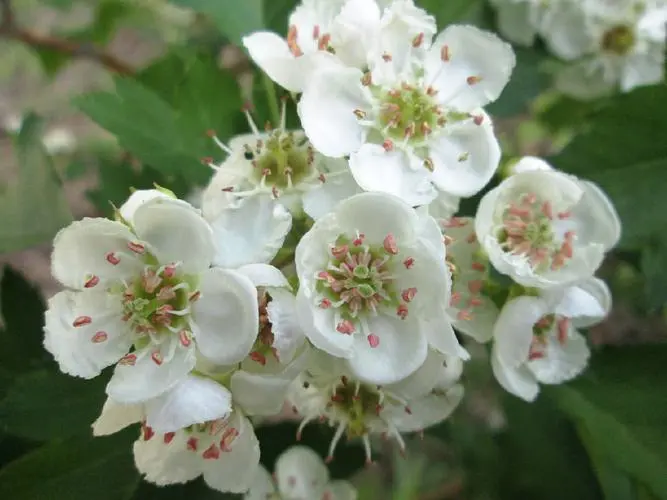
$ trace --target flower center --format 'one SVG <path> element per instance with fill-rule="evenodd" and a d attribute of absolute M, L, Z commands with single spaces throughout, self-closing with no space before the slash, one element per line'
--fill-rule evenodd
<path fill-rule="evenodd" d="M 253 170 L 250 180 L 257 185 L 267 185 L 272 186 L 281 191 L 290 188 L 313 175 L 314 150 L 303 134 L 296 134 L 291 131 L 273 130 L 265 141 L 258 138 L 254 146 L 246 145 L 244 155 L 247 160 L 252 162 Z"/>
<path fill-rule="evenodd" d="M 567 342 L 570 318 L 553 314 L 547 314 L 539 319 L 533 326 L 533 337 L 529 353 L 529 361 L 543 358 L 547 355 L 547 351 L 550 339 L 550 335 L 556 327 L 556 337 L 559 343 L 563 345 Z"/>
<path fill-rule="evenodd" d="M 384 396 L 378 387 L 364 384 L 358 384 L 349 383 L 346 378 L 342 378 L 342 383 L 335 388 L 334 393 L 331 398 L 331 402 L 335 410 L 344 416 L 348 423 L 346 430 L 348 438 L 360 437 L 364 435 L 368 432 L 367 423 L 369 418 L 376 417 L 382 408 L 382 403 Z"/>
<path fill-rule="evenodd" d="M 419 86 L 413 86 L 404 82 L 399 87 L 387 90 L 377 90 L 380 107 L 378 118 L 379 126 L 389 139 L 397 141 L 406 140 L 413 143 L 421 143 L 426 140 L 433 130 L 444 125 L 445 119 L 441 108 L 434 99 L 435 92 L 430 88 L 426 90 Z"/>
<path fill-rule="evenodd" d="M 330 250 L 330 257 L 327 267 L 317 273 L 316 289 L 322 298 L 319 304 L 322 309 L 335 308 L 340 319 L 336 329 L 341 333 L 351 334 L 357 331 L 360 321 L 369 314 L 376 315 L 380 309 L 389 307 L 395 309 L 397 315 L 403 319 L 408 315 L 408 304 L 414 297 L 417 291 L 415 287 L 400 292 L 396 287 L 392 271 L 397 264 L 398 247 L 392 234 L 387 234 L 381 246 L 365 244 L 365 234 L 357 233 L 356 237 L 350 238 L 344 235 L 340 235 Z M 371 347 L 377 347 L 380 339 L 374 334 L 369 332 L 368 339 Z M 402 262 L 408 270 L 412 267 L 414 259 L 408 258 Z"/>
<path fill-rule="evenodd" d="M 635 44 L 636 40 L 635 35 L 631 27 L 623 25 L 617 25 L 605 32 L 602 38 L 602 46 L 603 50 L 619 55 L 624 55 L 628 53 Z"/>
<path fill-rule="evenodd" d="M 568 211 L 554 214 L 550 201 L 540 201 L 535 194 L 529 193 L 521 196 L 519 203 L 513 202 L 508 205 L 503 214 L 503 223 L 498 235 L 499 240 L 505 250 L 516 255 L 525 255 L 534 269 L 543 270 L 551 269 L 556 270 L 562 267 L 573 255 L 573 245 L 575 234 L 572 230 L 565 232 L 561 242 L 554 232 L 554 220 L 567 220 L 572 216 Z"/>

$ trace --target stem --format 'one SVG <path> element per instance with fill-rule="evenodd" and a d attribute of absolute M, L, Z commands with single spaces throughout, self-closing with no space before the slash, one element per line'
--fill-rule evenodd
<path fill-rule="evenodd" d="M 266 73 L 262 73 L 262 81 L 267 98 L 268 104 L 269 106 L 271 123 L 277 128 L 281 122 L 280 110 L 279 105 L 277 94 L 274 82 L 270 79 Z"/>
<path fill-rule="evenodd" d="M 114 72 L 123 75 L 133 75 L 136 71 L 123 61 L 89 43 L 81 43 L 66 39 L 53 36 L 36 34 L 17 25 L 11 4 L 11 0 L 0 0 L 0 12 L 3 18 L 0 22 L 0 37 L 21 42 L 34 48 L 48 49 L 71 56 L 89 59 L 94 61 Z"/>

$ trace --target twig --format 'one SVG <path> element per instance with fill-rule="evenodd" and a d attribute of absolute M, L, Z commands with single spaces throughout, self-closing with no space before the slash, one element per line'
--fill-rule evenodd
<path fill-rule="evenodd" d="M 2 13 L 2 20 L 0 24 L 0 37 L 21 42 L 35 48 L 49 49 L 60 53 L 92 60 L 102 65 L 113 72 L 123 75 L 133 75 L 136 71 L 124 62 L 114 56 L 87 43 L 81 43 L 66 39 L 52 36 L 35 34 L 16 25 L 14 13 L 11 4 L 11 0 L 0 0 L 0 13 Z"/>

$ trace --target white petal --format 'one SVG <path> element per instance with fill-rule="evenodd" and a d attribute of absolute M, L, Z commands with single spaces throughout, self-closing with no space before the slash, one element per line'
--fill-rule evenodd
<path fill-rule="evenodd" d="M 440 191 L 436 199 L 428 205 L 429 214 L 437 219 L 448 219 L 455 214 L 459 210 L 460 198 Z"/>
<path fill-rule="evenodd" d="M 350 156 L 350 168 L 354 178 L 361 188 L 367 191 L 373 191 L 382 192 L 394 195 L 411 205 L 422 205 L 430 203 L 438 195 L 431 184 L 429 172 L 418 160 L 403 152 L 399 151 L 386 152 L 382 146 L 375 144 L 365 144 L 360 150 Z"/>
<path fill-rule="evenodd" d="M 564 344 L 554 341 L 550 342 L 546 351 L 547 355 L 543 358 L 537 359 L 529 362 L 528 367 L 534 374 L 538 381 L 545 384 L 559 384 L 569 380 L 580 374 L 585 368 L 591 355 L 585 338 L 574 329 L 570 329 L 569 335 Z"/>
<path fill-rule="evenodd" d="M 411 432 L 420 431 L 428 427 L 438 424 L 444 420 L 455 410 L 462 399 L 464 394 L 464 390 L 462 385 L 456 385 L 441 394 L 436 393 L 427 395 L 409 402 L 410 413 L 406 412 L 404 408 L 393 406 L 387 408 L 383 415 L 388 414 L 386 418 L 390 418 L 392 422 L 400 432 Z"/>
<path fill-rule="evenodd" d="M 141 205 L 135 212 L 133 221 L 135 230 L 140 239 L 150 244 L 155 255 L 160 263 L 181 262 L 185 273 L 199 273 L 208 268 L 215 254 L 215 249 L 212 230 L 196 209 L 182 201 L 169 198 L 156 198 Z"/>
<path fill-rule="evenodd" d="M 344 3 L 331 28 L 332 36 L 332 44 L 335 48 L 337 57 L 347 66 L 361 68 L 367 63 L 368 53 L 375 39 L 380 20 L 380 10 L 375 0 L 349 0 Z"/>
<path fill-rule="evenodd" d="M 498 356 L 494 345 L 491 361 L 492 369 L 496 379 L 503 388 L 512 394 L 525 400 L 531 402 L 535 400 L 539 391 L 539 386 L 532 372 L 524 365 L 512 368 L 502 362 Z"/>
<path fill-rule="evenodd" d="M 426 335 L 430 346 L 442 353 L 454 356 L 460 355 L 461 351 L 459 342 L 446 313 L 443 306 L 436 314 L 421 319 L 422 328 Z"/>
<path fill-rule="evenodd" d="M 212 488 L 223 492 L 244 493 L 250 488 L 256 475 L 259 465 L 260 451 L 259 444 L 251 424 L 247 418 L 239 415 L 229 424 L 236 426 L 239 434 L 230 446 L 231 451 L 221 453 L 218 460 L 206 460 L 203 465 L 204 469 L 203 474 L 205 482 Z"/>
<path fill-rule="evenodd" d="M 403 320 L 397 317 L 382 314 L 367 320 L 368 331 L 354 333 L 354 356 L 347 361 L 350 369 L 354 376 L 362 381 L 382 385 L 395 383 L 415 372 L 424 362 L 427 356 L 428 344 L 425 333 L 419 322 L 408 317 Z M 378 338 L 380 342 L 372 342 L 367 338 L 372 334 Z"/>
<path fill-rule="evenodd" d="M 213 268 L 203 274 L 199 289 L 202 296 L 192 305 L 194 322 L 192 326 L 197 346 L 202 355 L 210 360 L 222 365 L 234 364 L 246 357 L 256 339 L 259 319 L 256 289 L 248 278 L 235 271 Z"/>
<path fill-rule="evenodd" d="M 49 300 L 45 318 L 45 331 L 44 346 L 54 357 L 62 371 L 68 374 L 85 378 L 92 378 L 100 374 L 102 369 L 116 362 L 127 353 L 132 343 L 130 333 L 126 323 L 122 321 L 121 303 L 119 297 L 110 297 L 105 290 L 89 290 L 82 292 L 61 291 Z M 90 323 L 75 327 L 75 319 L 90 318 Z"/>
<path fill-rule="evenodd" d="M 361 188 L 357 183 L 345 164 L 345 172 L 336 173 L 335 175 L 325 177 L 325 182 L 304 194 L 303 199 L 303 206 L 304 210 L 309 216 L 315 220 L 332 211 L 338 203 L 354 195 L 362 192 Z"/>
<path fill-rule="evenodd" d="M 357 492 L 350 482 L 343 480 L 331 481 L 324 492 L 329 493 L 331 500 L 357 500 Z"/>
<path fill-rule="evenodd" d="M 512 169 L 512 173 L 518 173 L 539 170 L 549 171 L 554 169 L 551 165 L 542 159 L 538 157 L 528 156 L 523 156 L 517 163 L 513 165 Z"/>
<path fill-rule="evenodd" d="M 362 74 L 360 70 L 349 68 L 342 68 L 335 71 L 324 71 L 313 77 L 304 92 L 298 105 L 298 111 L 304 131 L 315 148 L 326 156 L 335 157 L 341 157 L 358 150 L 364 142 L 365 132 L 354 113 L 355 109 L 366 110 L 370 109 L 369 97 L 366 90 L 361 83 Z"/>
<path fill-rule="evenodd" d="M 664 43 L 659 45 L 660 49 L 649 53 L 633 55 L 627 59 L 623 71 L 621 78 L 620 84 L 622 92 L 627 92 L 639 86 L 650 85 L 660 83 L 664 78 L 663 66 L 664 52 Z"/>
<path fill-rule="evenodd" d="M 349 236 L 354 236 L 356 230 L 365 235 L 365 240 L 373 244 L 381 244 L 389 233 L 393 234 L 400 249 L 403 240 L 407 243 L 413 242 L 415 234 L 415 228 L 418 224 L 418 217 L 411 206 L 396 197 L 383 193 L 362 193 L 346 200 L 339 205 L 335 213 L 341 232 Z"/>
<path fill-rule="evenodd" d="M 58 232 L 54 240 L 54 247 L 52 257 L 52 273 L 56 279 L 69 288 L 82 289 L 92 276 L 98 276 L 100 289 L 108 283 L 137 275 L 144 267 L 143 263 L 138 256 L 129 250 L 127 244 L 135 238 L 127 226 L 120 223 L 100 218 L 85 218 L 80 221 L 75 222 Z M 110 253 L 114 253 L 116 257 L 120 259 L 116 266 L 112 264 L 106 259 Z"/>
<path fill-rule="evenodd" d="M 134 365 L 117 365 L 113 375 L 106 389 L 107 394 L 118 402 L 129 403 L 137 403 L 147 401 L 162 394 L 175 386 L 186 377 L 195 366 L 195 353 L 193 348 L 183 348 L 175 337 L 158 346 L 150 345 L 135 352 L 137 357 Z M 159 366 L 152 357 L 154 352 L 158 352 L 164 360 Z M 173 355 L 170 354 L 173 348 Z"/>
<path fill-rule="evenodd" d="M 549 312 L 546 302 L 536 297 L 522 296 L 511 300 L 504 305 L 497 320 L 494 330 L 494 348 L 497 352 L 499 358 L 510 367 L 515 367 L 525 362 L 528 358 L 530 347 L 533 337 L 533 326 L 543 316 Z"/>
<path fill-rule="evenodd" d="M 292 446 L 277 459 L 275 466 L 275 473 L 278 490 L 283 497 L 292 498 L 317 499 L 329 481 L 329 473 L 321 458 L 312 449 L 302 446 Z"/>
<path fill-rule="evenodd" d="M 491 180 L 499 164 L 501 154 L 499 145 L 494 133 L 490 118 L 480 110 L 478 114 L 484 118 L 480 125 L 475 125 L 472 121 L 451 126 L 441 135 L 430 141 L 430 152 L 434 165 L 432 179 L 438 189 L 455 196 L 466 197 L 476 194 Z"/>
<path fill-rule="evenodd" d="M 247 198 L 233 207 L 220 211 L 216 217 L 210 221 L 215 239 L 217 251 L 214 261 L 214 265 L 229 268 L 236 268 L 245 264 L 270 261 L 282 246 L 286 236 L 290 230 L 292 218 L 289 212 L 281 205 L 267 195 L 260 195 Z"/>
<path fill-rule="evenodd" d="M 512 48 L 493 33 L 484 31 L 472 26 L 452 25 L 439 34 L 425 59 L 425 81 L 439 91 L 438 98 L 442 103 L 461 111 L 471 111 L 496 100 L 508 82 L 516 61 Z M 445 45 L 449 54 L 449 60 L 443 62 L 442 55 Z M 480 79 L 473 84 L 468 83 L 470 77 Z"/>
<path fill-rule="evenodd" d="M 287 279 L 280 270 L 273 266 L 266 264 L 247 264 L 236 269 L 236 271 L 249 279 L 255 287 L 290 287 L 289 283 Z"/>
<path fill-rule="evenodd" d="M 143 475 L 145 480 L 159 486 L 184 483 L 196 478 L 201 474 L 201 459 L 199 455 L 188 450 L 187 445 L 188 434 L 184 432 L 177 432 L 171 442 L 166 444 L 161 436 L 156 435 L 147 441 L 140 439 L 135 442 L 133 448 L 135 464 L 139 472 Z"/>
<path fill-rule="evenodd" d="M 273 480 L 271 475 L 263 466 L 259 466 L 257 469 L 256 475 L 249 490 L 244 496 L 244 500 L 266 500 L 276 493 L 276 491 Z"/>
<path fill-rule="evenodd" d="M 582 13 L 581 5 L 577 2 L 554 2 L 547 11 L 542 28 L 542 34 L 550 50 L 559 57 L 566 60 L 574 60 L 593 50 L 596 42 L 595 37 L 597 30 L 591 30 L 588 24 L 589 18 Z"/>
<path fill-rule="evenodd" d="M 604 281 L 594 277 L 577 284 L 576 286 L 594 298 L 601 310 L 593 310 L 593 314 L 581 314 L 573 318 L 573 325 L 578 328 L 586 328 L 598 323 L 610 313 L 612 305 L 612 298 L 610 290 Z"/>
<path fill-rule="evenodd" d="M 235 403 L 241 407 L 246 414 L 254 416 L 271 416 L 280 413 L 287 397 L 287 392 L 292 380 L 284 379 L 274 375 L 267 375 L 245 372 L 247 371 L 237 371 L 232 375 L 231 382 L 231 388 Z"/>
<path fill-rule="evenodd" d="M 442 390 L 446 390 L 454 386 L 460 379 L 463 372 L 464 365 L 461 356 L 446 356 L 446 360 L 444 366 L 441 366 L 437 381 L 436 388 Z"/>
<path fill-rule="evenodd" d="M 597 296 L 590 293 L 582 286 L 568 286 L 562 292 L 562 296 L 554 311 L 557 314 L 570 318 L 587 317 L 596 322 L 604 318 L 607 312 Z M 602 280 L 595 280 L 603 284 Z M 590 281 L 595 279 L 591 277 Z"/>
<path fill-rule="evenodd" d="M 398 395 L 404 399 L 409 400 L 422 396 L 431 392 L 437 383 L 442 371 L 446 356 L 434 350 L 429 349 L 428 354 L 423 364 L 414 373 L 402 380 L 396 383 L 386 387 L 386 389 L 389 393 Z"/>
<path fill-rule="evenodd" d="M 620 239 L 621 233 L 621 225 L 619 216 L 613 204 L 606 194 L 595 184 L 589 181 L 582 180 L 580 183 L 584 190 L 584 194 L 580 202 L 572 211 L 573 217 L 577 218 L 577 223 L 581 225 L 578 231 L 584 233 L 586 239 L 603 245 L 605 250 L 609 250 L 616 245 Z"/>
<path fill-rule="evenodd" d="M 210 379 L 189 375 L 169 391 L 146 403 L 146 424 L 158 433 L 172 432 L 199 423 L 216 420 L 226 416 L 232 411 L 230 391 L 225 387 Z"/>
<path fill-rule="evenodd" d="M 137 209 L 143 204 L 156 198 L 168 198 L 175 199 L 164 192 L 157 189 L 148 189 L 144 190 L 135 190 L 120 208 L 119 207 L 120 214 L 124 220 L 132 224 L 134 215 Z"/>
<path fill-rule="evenodd" d="M 352 336 L 339 333 L 335 329 L 336 322 L 335 321 L 334 312 L 330 309 L 320 309 L 308 299 L 304 293 L 302 288 L 300 288 L 296 298 L 297 314 L 301 327 L 308 338 L 314 346 L 334 356 L 345 358 L 350 358 L 354 353 L 354 340 Z"/>
<path fill-rule="evenodd" d="M 524 1 L 526 2 L 502 2 L 497 7 L 497 22 L 500 33 L 506 38 L 516 44 L 526 46 L 532 46 L 536 33 L 535 25 L 531 21 L 531 10 L 536 8 L 532 2 Z"/>
<path fill-rule="evenodd" d="M 93 436 L 104 436 L 116 433 L 128 426 L 141 421 L 144 417 L 143 405 L 137 404 L 127 404 L 119 403 L 108 397 L 105 402 L 100 415 L 92 425 Z"/>
<path fill-rule="evenodd" d="M 258 31 L 242 38 L 242 42 L 253 60 L 270 78 L 289 91 L 298 92 L 302 91 L 308 75 L 303 72 L 305 59 L 296 57 L 290 52 L 287 41 L 274 33 Z"/>
<path fill-rule="evenodd" d="M 282 289 L 275 289 L 270 292 L 272 299 L 267 306 L 267 312 L 271 327 L 274 336 L 273 347 L 276 351 L 282 364 L 292 361 L 297 351 L 303 344 L 305 340 L 305 335 L 299 323 L 296 308 L 296 299 L 289 291 Z"/>
<path fill-rule="evenodd" d="M 591 100 L 610 95 L 614 92 L 618 81 L 617 69 L 608 65 L 604 60 L 596 58 L 594 59 L 586 58 L 580 61 L 572 63 L 564 67 L 557 72 L 554 79 L 554 85 L 556 89 L 566 95 L 582 100 Z"/>

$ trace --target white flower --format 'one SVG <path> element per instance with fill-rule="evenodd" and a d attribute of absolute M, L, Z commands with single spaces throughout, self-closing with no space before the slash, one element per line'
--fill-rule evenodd
<path fill-rule="evenodd" d="M 484 255 L 475 233 L 473 218 L 463 217 L 453 217 L 439 221 L 443 231 L 447 252 L 446 258 L 452 277 L 452 292 L 449 304 L 448 312 L 456 329 L 472 337 L 479 342 L 487 342 L 492 338 L 493 330 L 498 314 L 498 308 L 486 292 L 487 281 L 489 270 L 488 258 Z"/>
<path fill-rule="evenodd" d="M 552 2 L 544 18 L 542 33 L 549 47 L 558 57 L 571 62 L 557 76 L 556 84 L 561 90 L 581 99 L 594 98 L 610 92 L 619 87 L 624 93 L 638 86 L 654 84 L 663 80 L 663 70 L 666 39 L 667 5 L 661 1 L 611 0 L 599 0 L 579 1 L 568 0 L 559 2 Z"/>
<path fill-rule="evenodd" d="M 620 235 L 620 221 L 610 201 L 602 191 L 593 183 L 553 170 L 542 160 L 529 157 L 522 161 L 519 170 L 524 170 L 507 178 L 498 186 L 486 194 L 480 202 L 475 220 L 475 228 L 478 239 L 494 267 L 500 272 L 509 276 L 521 285 L 542 288 L 572 283 L 592 276 L 601 263 L 605 253 L 618 242 Z"/>
<path fill-rule="evenodd" d="M 106 392 L 116 401 L 130 403 L 148 400 L 168 391 L 184 379 L 194 366 L 197 352 L 215 362 L 228 364 L 240 361 L 247 355 L 255 339 L 258 317 L 255 287 L 249 278 L 235 271 L 209 268 L 215 252 L 211 229 L 198 212 L 185 202 L 161 196 L 146 201 L 130 213 L 132 226 L 104 219 L 83 219 L 62 230 L 55 238 L 52 265 L 53 275 L 69 289 L 50 298 L 46 319 L 44 344 L 65 373 L 86 378 L 96 377 L 105 366 L 117 364 Z"/>
<path fill-rule="evenodd" d="M 297 309 L 304 332 L 315 346 L 335 356 L 345 358 L 352 373 L 359 379 L 380 384 L 393 383 L 409 375 L 420 367 L 426 357 L 429 344 L 442 352 L 457 356 L 462 352 L 448 319 L 445 309 L 450 297 L 450 277 L 445 264 L 445 248 L 440 231 L 434 219 L 425 214 L 418 214 L 409 206 L 392 196 L 380 193 L 363 193 L 352 197 L 339 204 L 334 211 L 319 219 L 303 237 L 296 249 L 295 261 L 300 284 L 297 300 Z"/>
<path fill-rule="evenodd" d="M 430 38 L 424 37 L 418 43 L 430 48 L 420 57 L 405 58 L 386 51 L 380 52 L 366 74 L 355 68 L 342 68 L 320 71 L 312 77 L 300 100 L 298 108 L 304 129 L 315 148 L 327 156 L 338 157 L 350 155 L 350 168 L 357 183 L 365 190 L 386 192 L 400 197 L 412 205 L 427 204 L 435 198 L 439 190 L 455 196 L 472 196 L 490 180 L 498 165 L 500 152 L 490 119 L 480 107 L 497 98 L 508 81 L 515 61 L 511 47 L 492 34 L 470 26 L 450 26 L 440 34 L 431 46 Z"/>
<path fill-rule="evenodd" d="M 244 493 L 250 487 L 257 472 L 260 454 L 259 444 L 250 421 L 240 412 L 229 405 L 223 414 L 217 409 L 213 411 L 217 399 L 229 394 L 225 388 L 210 380 L 197 378 L 199 384 L 183 387 L 179 396 L 172 399 L 169 404 L 163 405 L 163 415 L 170 414 L 171 425 L 166 427 L 152 427 L 146 417 L 150 418 L 152 402 L 141 405 L 122 405 L 110 399 L 106 402 L 99 418 L 93 425 L 93 433 L 97 436 L 110 434 L 136 422 L 142 422 L 142 433 L 134 445 L 134 455 L 136 467 L 146 480 L 159 486 L 184 483 L 194 479 L 201 475 L 211 488 L 224 492 Z M 218 415 L 207 420 L 192 421 L 195 416 Z M 184 425 L 173 425 L 180 420 Z M 207 385 L 206 389 L 202 388 L 203 383 Z"/>
<path fill-rule="evenodd" d="M 367 463 L 372 461 L 370 435 L 381 435 L 395 439 L 403 451 L 406 446 L 400 433 L 419 432 L 444 420 L 454 411 L 463 396 L 463 386 L 456 384 L 462 371 L 462 361 L 457 357 L 447 356 L 430 349 L 428 355 L 418 370 L 408 377 L 396 383 L 380 386 L 363 382 L 355 378 L 345 367 L 345 363 L 320 351 L 314 353 L 308 370 L 294 383 L 290 396 L 293 408 L 303 419 L 297 431 L 297 440 L 307 424 L 313 421 L 325 421 L 336 430 L 330 445 L 327 462 L 332 460 L 337 445 L 342 436 L 346 435 L 348 439 L 361 438 L 364 445 Z"/>
<path fill-rule="evenodd" d="M 299 217 L 305 209 L 307 214 L 316 219 L 332 209 L 337 202 L 362 191 L 351 176 L 346 160 L 327 158 L 316 152 L 301 130 L 285 130 L 285 103 L 284 101 L 280 128 L 260 133 L 250 115 L 246 110 L 249 124 L 254 133 L 233 137 L 228 147 L 215 137 L 216 144 L 229 156 L 221 165 L 214 165 L 210 159 L 206 161 L 216 172 L 203 195 L 203 209 L 205 217 L 212 223 L 218 239 L 225 248 L 223 253 L 228 261 L 233 254 L 247 261 L 249 252 L 257 252 L 262 249 L 274 254 L 280 247 L 291 226 L 290 212 Z M 264 261 L 259 253 L 252 262 Z M 232 240 L 227 236 L 230 232 L 237 235 Z M 218 232 L 218 227 L 227 228 L 222 232 Z M 255 236 L 245 237 L 250 232 Z"/>
<path fill-rule="evenodd" d="M 367 65 L 369 54 L 373 52 L 378 44 L 384 45 L 384 49 L 396 49 L 396 55 L 406 58 L 413 52 L 412 42 L 425 36 L 430 38 L 435 32 L 435 20 L 422 9 L 416 7 L 412 0 L 397 0 L 383 10 L 375 0 L 303 0 L 290 16 L 289 27 L 286 40 L 271 32 L 257 32 L 243 38 L 243 43 L 253 60 L 275 81 L 288 90 L 295 92 L 303 91 L 313 74 L 324 68 L 363 67 Z"/>
<path fill-rule="evenodd" d="M 535 400 L 539 391 L 539 384 L 558 384 L 570 380 L 583 371 L 587 364 L 590 352 L 585 339 L 575 328 L 593 325 L 605 317 L 611 307 L 611 296 L 604 282 L 594 277 L 574 286 L 542 292 L 537 296 L 520 296 L 507 302 L 500 313 L 494 331 L 494 342 L 492 356 L 492 369 L 499 383 L 509 392 L 528 401 Z"/>
<path fill-rule="evenodd" d="M 251 488 L 244 497 L 245 500 L 350 500 L 356 500 L 357 492 L 347 480 L 330 481 L 328 470 L 318 455 L 309 448 L 301 446 L 293 446 L 279 456 L 276 462 L 274 478 L 265 468 L 260 466 Z"/>

